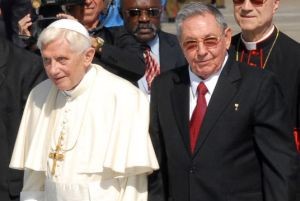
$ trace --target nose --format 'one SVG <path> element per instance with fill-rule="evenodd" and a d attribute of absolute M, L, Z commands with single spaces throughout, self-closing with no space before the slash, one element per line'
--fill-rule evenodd
<path fill-rule="evenodd" d="M 197 53 L 197 55 L 202 56 L 206 54 L 207 54 L 207 47 L 204 45 L 202 41 L 200 42 L 198 42 Z"/>
<path fill-rule="evenodd" d="M 241 6 L 242 6 L 242 9 L 247 10 L 252 9 L 253 6 L 250 0 L 245 0 Z"/>
<path fill-rule="evenodd" d="M 150 20 L 148 13 L 146 10 L 141 10 L 141 15 L 139 17 L 139 21 L 146 22 Z"/>
<path fill-rule="evenodd" d="M 48 75 L 53 76 L 57 75 L 59 72 L 58 68 L 59 69 L 56 61 L 52 60 L 49 64 L 47 64 L 46 68 L 45 68 L 47 72 Z"/>
<path fill-rule="evenodd" d="M 93 0 L 85 0 L 85 4 L 90 4 L 92 1 Z"/>

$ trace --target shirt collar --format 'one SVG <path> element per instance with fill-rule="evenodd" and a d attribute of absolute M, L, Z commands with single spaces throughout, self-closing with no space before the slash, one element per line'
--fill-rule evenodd
<path fill-rule="evenodd" d="M 90 67 L 86 74 L 85 74 L 83 78 L 80 82 L 74 89 L 70 90 L 62 91 L 63 94 L 67 97 L 73 99 L 80 95 L 80 94 L 84 93 L 89 86 L 91 82 L 92 81 L 94 76 L 93 76 L 96 72 L 95 68 Z"/>
<path fill-rule="evenodd" d="M 197 96 L 197 88 L 201 81 L 203 81 L 207 88 L 210 95 L 212 94 L 216 85 L 221 72 L 224 67 L 226 62 L 228 59 L 228 54 L 227 52 L 221 68 L 216 72 L 206 79 L 205 80 L 201 79 L 201 78 L 191 71 L 191 67 L 189 65 L 189 74 L 191 86 L 191 90 L 193 94 L 194 97 Z"/>
<path fill-rule="evenodd" d="M 157 59 L 159 62 L 159 39 L 158 34 L 157 34 L 154 39 L 148 42 L 147 45 L 151 48 L 151 52 Z"/>
<path fill-rule="evenodd" d="M 254 42 L 249 42 L 245 41 L 245 40 L 242 35 L 241 33 L 241 39 L 243 42 L 247 50 L 253 50 L 257 49 L 257 45 L 271 36 L 271 35 L 274 31 L 275 27 L 274 25 L 271 30 L 263 37 L 259 40 Z"/>

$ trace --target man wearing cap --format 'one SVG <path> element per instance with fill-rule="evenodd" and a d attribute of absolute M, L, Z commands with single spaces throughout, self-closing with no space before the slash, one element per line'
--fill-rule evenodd
<path fill-rule="evenodd" d="M 12 169 L 25 169 L 24 184 L 21 194 L 21 200 L 78 201 L 91 201 L 95 200 L 108 201 L 124 201 L 147 200 L 147 175 L 159 168 L 148 133 L 148 112 L 149 108 L 147 99 L 144 94 L 128 82 L 108 72 L 100 66 L 91 63 L 95 52 L 91 46 L 87 30 L 77 21 L 65 19 L 52 22 L 40 35 L 37 43 L 42 55 L 45 69 L 49 79 L 43 82 L 33 89 L 27 101 L 10 165 Z"/>

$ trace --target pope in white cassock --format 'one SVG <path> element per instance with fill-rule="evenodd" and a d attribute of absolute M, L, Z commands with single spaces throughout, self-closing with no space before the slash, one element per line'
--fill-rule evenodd
<path fill-rule="evenodd" d="M 158 169 L 158 165 L 148 132 L 149 110 L 148 101 L 144 94 L 128 82 L 106 71 L 100 66 L 91 63 L 95 52 L 91 45 L 87 30 L 77 21 L 65 19 L 52 22 L 40 35 L 37 43 L 43 59 L 45 69 L 49 79 L 43 82 L 33 89 L 28 99 L 24 112 L 10 165 L 11 168 L 25 170 L 23 189 L 21 193 L 21 200 L 35 201 L 147 201 L 147 175 Z"/>

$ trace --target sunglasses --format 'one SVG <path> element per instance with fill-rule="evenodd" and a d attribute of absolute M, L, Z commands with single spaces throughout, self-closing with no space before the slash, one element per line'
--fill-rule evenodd
<path fill-rule="evenodd" d="M 250 0 L 251 4 L 256 5 L 254 6 L 259 6 L 263 5 L 266 0 Z M 244 3 L 246 1 L 244 0 L 233 0 L 233 4 L 238 5 L 240 5 Z"/>
<path fill-rule="evenodd" d="M 182 43 L 182 47 L 187 51 L 191 51 L 198 50 L 199 46 L 199 44 L 202 40 L 203 45 L 207 48 L 215 48 L 218 44 L 219 43 L 221 38 L 223 35 L 222 33 L 221 35 L 217 37 L 218 36 L 211 36 L 201 39 L 201 41 L 195 39 L 191 40 L 187 40 Z"/>
<path fill-rule="evenodd" d="M 130 9 L 126 10 L 127 14 L 131 17 L 134 17 L 141 16 L 143 11 L 144 12 L 148 15 L 146 16 L 153 17 L 159 17 L 160 13 L 161 13 L 161 9 L 159 8 L 152 8 L 144 9 L 132 8 L 134 9 Z"/>

